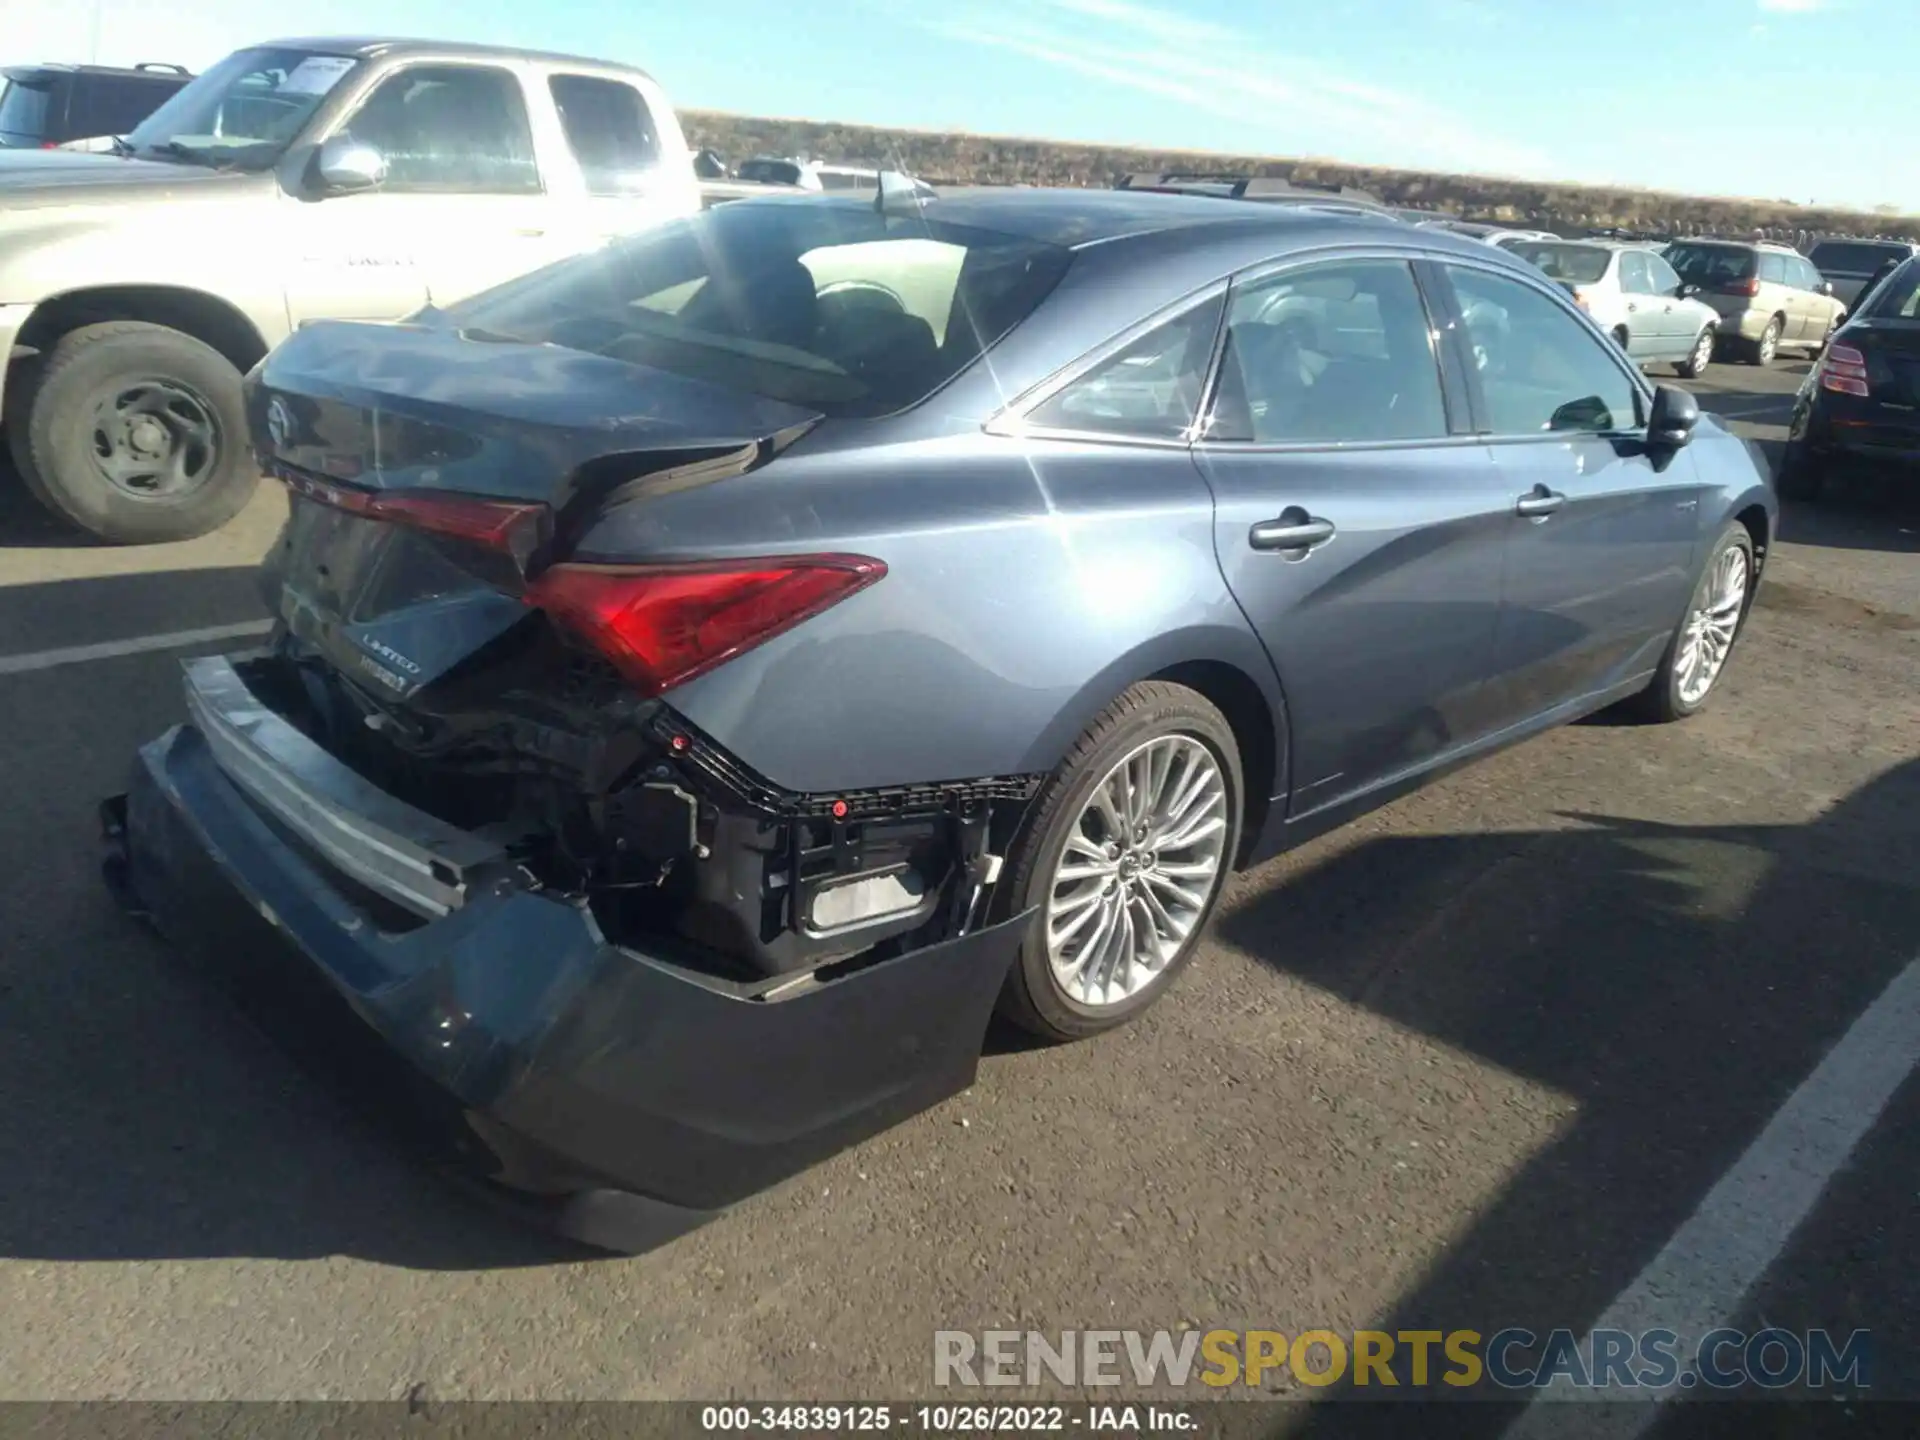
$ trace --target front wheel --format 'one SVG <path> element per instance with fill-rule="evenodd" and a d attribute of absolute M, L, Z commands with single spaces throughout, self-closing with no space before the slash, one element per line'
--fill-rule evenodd
<path fill-rule="evenodd" d="M 1193 955 L 1234 861 L 1244 807 L 1241 762 L 1232 729 L 1216 707 L 1192 689 L 1164 682 L 1146 682 L 1130 688 L 1088 729 L 1042 791 L 1010 858 L 1007 877 L 1013 910 L 1036 909 L 1001 1000 L 1001 1013 L 1019 1027 L 1051 1042 L 1079 1039 L 1116 1027 L 1140 1013 L 1162 994 Z"/>
<path fill-rule="evenodd" d="M 134 322 L 111 322 L 80 327 L 59 338 L 37 370 L 30 371 L 9 433 L 13 458 L 32 494 L 55 513 L 110 543 L 140 544 L 193 538 L 217 530 L 245 506 L 257 479 L 247 454 L 241 375 L 224 356 L 191 337 L 163 326 Z"/>
<path fill-rule="evenodd" d="M 1651 686 L 1636 699 L 1642 717 L 1662 724 L 1686 718 L 1703 708 L 1721 678 L 1746 619 L 1757 576 L 1753 541 L 1745 526 L 1735 520 L 1718 536 L 1694 590 L 1686 614 L 1670 642 Z"/>
<path fill-rule="evenodd" d="M 1681 377 L 1689 380 L 1700 378 L 1712 362 L 1715 346 L 1715 332 L 1713 326 L 1706 326 L 1701 332 L 1687 359 L 1679 363 L 1676 368 Z"/>

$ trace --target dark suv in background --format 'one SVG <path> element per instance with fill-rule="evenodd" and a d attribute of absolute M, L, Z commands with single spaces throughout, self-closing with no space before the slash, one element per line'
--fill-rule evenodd
<path fill-rule="evenodd" d="M 130 68 L 54 64 L 8 67 L 0 71 L 0 148 L 50 148 L 70 141 L 123 134 L 136 127 L 193 77 L 183 66 L 145 63 Z"/>
<path fill-rule="evenodd" d="M 1850 307 L 1855 305 L 1869 281 L 1882 271 L 1889 261 L 1901 262 L 1920 252 L 1920 247 L 1909 241 L 1899 240 L 1833 238 L 1819 241 L 1808 257 L 1823 277 L 1833 285 L 1835 296 Z"/>

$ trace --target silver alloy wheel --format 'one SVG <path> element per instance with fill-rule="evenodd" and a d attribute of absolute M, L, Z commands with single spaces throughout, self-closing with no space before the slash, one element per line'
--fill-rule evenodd
<path fill-rule="evenodd" d="M 1738 545 L 1728 545 L 1717 558 L 1702 599 L 1685 621 L 1675 668 L 1679 697 L 1686 705 L 1697 705 L 1711 689 L 1725 666 L 1740 624 L 1749 588 L 1751 564 L 1746 550 Z"/>
<path fill-rule="evenodd" d="M 1229 822 L 1227 787 L 1219 761 L 1207 746 L 1191 736 L 1176 734 L 1148 740 L 1117 761 L 1094 788 L 1055 859 L 1048 893 L 1047 952 L 1054 977 L 1067 997 L 1091 1009 L 1116 1005 L 1136 995 L 1168 966 L 1204 917 L 1224 861 Z"/>
<path fill-rule="evenodd" d="M 1777 351 L 1780 332 L 1778 322 L 1770 321 L 1759 342 L 1758 353 L 1760 361 L 1764 364 L 1772 361 Z"/>
<path fill-rule="evenodd" d="M 1710 327 L 1703 330 L 1696 344 L 1692 359 L 1692 367 L 1697 374 L 1705 371 L 1711 361 L 1714 348 L 1714 332 Z"/>

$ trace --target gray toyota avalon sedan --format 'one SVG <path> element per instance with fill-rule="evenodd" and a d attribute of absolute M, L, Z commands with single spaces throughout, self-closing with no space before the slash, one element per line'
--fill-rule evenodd
<path fill-rule="evenodd" d="M 1751 604 L 1778 512 L 1764 469 L 1683 390 L 1652 386 L 1556 285 L 1499 249 L 1392 219 L 1161 193 L 986 191 L 903 197 L 744 200 L 395 324 L 315 323 L 282 344 L 248 380 L 255 447 L 292 502 L 263 579 L 278 624 L 263 649 L 186 664 L 183 723 L 142 750 L 127 794 L 105 804 L 109 876 L 125 903 L 293 1033 L 337 1032 L 376 1105 L 427 1120 L 466 1168 L 569 1233 L 609 1246 L 647 1245 L 969 1084 L 991 1012 L 1052 1041 L 1095 1035 L 1153 1004 L 1194 956 L 1228 874 L 1484 754 L 1618 701 L 1675 721 L 1710 701 Z"/>

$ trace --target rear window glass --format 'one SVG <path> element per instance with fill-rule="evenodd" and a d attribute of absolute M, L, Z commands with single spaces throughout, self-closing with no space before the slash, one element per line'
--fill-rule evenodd
<path fill-rule="evenodd" d="M 45 125 L 52 91 L 50 84 L 10 78 L 0 82 L 0 131 L 38 136 Z"/>
<path fill-rule="evenodd" d="M 756 159 L 743 162 L 737 169 L 738 178 L 755 183 L 769 184 L 798 185 L 802 178 L 799 166 L 791 162 Z"/>
<path fill-rule="evenodd" d="M 1602 247 L 1544 242 L 1518 242 L 1509 247 L 1514 254 L 1534 265 L 1550 278 L 1564 283 L 1589 284 L 1597 282 L 1606 274 L 1613 252 Z"/>
<path fill-rule="evenodd" d="M 1920 265 L 1910 261 L 1882 281 L 1875 289 L 1867 303 L 1860 312 L 1861 316 L 1881 319 L 1914 319 L 1920 298 Z"/>
<path fill-rule="evenodd" d="M 1849 241 L 1826 241 L 1815 246 L 1809 258 L 1821 272 L 1870 274 L 1890 258 L 1903 258 L 1913 252 L 1909 246 L 1895 244 Z"/>
<path fill-rule="evenodd" d="M 1684 280 L 1701 285 L 1752 278 L 1756 272 L 1757 261 L 1756 252 L 1746 247 L 1685 242 L 1677 242 L 1664 251 L 1664 257 Z"/>
<path fill-rule="evenodd" d="M 1059 281 L 1071 259 L 1064 247 L 916 215 L 882 214 L 858 202 L 772 200 L 738 202 L 651 230 L 547 268 L 451 307 L 457 324 L 493 335 L 578 349 L 843 415 L 889 414 L 923 400 L 1034 310 Z"/>

